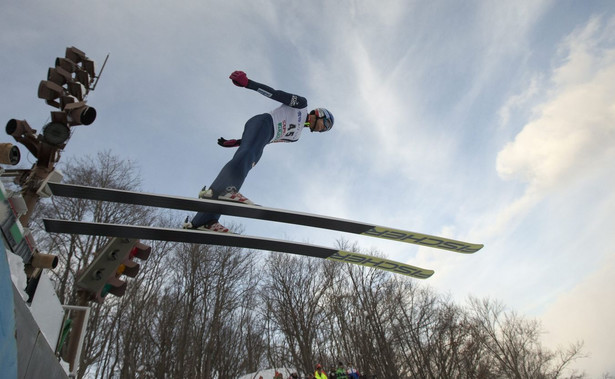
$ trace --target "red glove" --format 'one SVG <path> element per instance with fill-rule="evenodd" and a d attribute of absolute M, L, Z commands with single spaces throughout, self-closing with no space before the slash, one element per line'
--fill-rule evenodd
<path fill-rule="evenodd" d="M 248 85 L 248 79 L 246 74 L 242 71 L 234 71 L 229 77 L 233 82 L 236 86 L 245 87 Z"/>
<path fill-rule="evenodd" d="M 220 146 L 227 147 L 236 147 L 240 145 L 241 143 L 241 139 L 235 139 L 227 140 L 221 137 L 221 138 L 218 139 L 218 143 Z"/>

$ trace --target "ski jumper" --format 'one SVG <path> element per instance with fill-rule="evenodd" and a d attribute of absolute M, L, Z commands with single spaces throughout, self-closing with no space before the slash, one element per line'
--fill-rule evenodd
<path fill-rule="evenodd" d="M 210 187 L 214 194 L 214 198 L 227 192 L 239 191 L 250 170 L 258 163 L 267 144 L 274 142 L 295 142 L 299 139 L 308 115 L 306 98 L 275 89 L 249 79 L 246 87 L 281 103 L 279 107 L 267 113 L 254 116 L 246 122 L 239 147 L 232 158 L 222 169 Z M 197 228 L 210 222 L 219 220 L 220 214 L 198 212 L 191 221 L 193 228 Z"/>

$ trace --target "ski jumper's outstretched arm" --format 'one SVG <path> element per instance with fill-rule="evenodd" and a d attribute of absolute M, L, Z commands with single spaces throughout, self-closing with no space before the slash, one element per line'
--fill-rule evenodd
<path fill-rule="evenodd" d="M 276 90 L 266 85 L 254 81 L 247 78 L 247 75 L 242 71 L 234 71 L 229 77 L 235 85 L 248 88 L 256 91 L 267 97 L 294 108 L 302 108 L 307 107 L 307 99 L 301 96 L 296 95 L 279 90 Z"/>
<path fill-rule="evenodd" d="M 270 87 L 264 84 L 248 79 L 248 83 L 246 88 L 252 89 L 265 96 L 288 106 L 301 109 L 307 107 L 307 99 L 304 97 L 286 92 L 281 90 L 277 90 Z"/>

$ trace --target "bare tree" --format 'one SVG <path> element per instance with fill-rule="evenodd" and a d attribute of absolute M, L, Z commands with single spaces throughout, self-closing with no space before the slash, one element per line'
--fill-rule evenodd
<path fill-rule="evenodd" d="M 276 253 L 272 253 L 269 257 L 266 267 L 262 297 L 265 307 L 265 314 L 269 321 L 268 325 L 275 327 L 270 333 L 280 333 L 284 336 L 283 340 L 289 361 L 280 364 L 291 364 L 307 372 L 314 369 L 314 352 L 317 341 L 317 330 L 321 328 L 326 319 L 326 310 L 323 306 L 322 301 L 332 281 L 332 277 L 328 274 L 326 266 L 319 260 Z"/>
<path fill-rule="evenodd" d="M 375 374 L 381 377 L 396 378 L 400 377 L 400 364 L 396 355 L 397 345 L 393 334 L 396 316 L 403 304 L 396 302 L 400 288 L 401 282 L 397 281 L 393 274 L 381 270 L 364 268 L 352 265 L 345 265 L 344 270 L 345 276 L 349 284 L 347 296 L 349 300 L 346 309 L 335 308 L 337 321 L 340 328 L 340 335 L 344 336 L 345 354 L 339 357 L 343 363 L 358 363 L 362 365 L 364 372 Z M 358 250 L 355 245 L 351 250 Z"/>
<path fill-rule="evenodd" d="M 515 312 L 505 312 L 504 306 L 500 303 L 486 299 L 482 300 L 471 298 L 470 302 L 471 328 L 491 360 L 494 375 L 512 378 L 559 378 L 567 366 L 581 355 L 582 343 L 573 344 L 565 351 L 550 351 L 543 348 L 540 342 L 541 327 L 538 321 L 521 318 Z"/>
<path fill-rule="evenodd" d="M 153 375 L 157 377 L 186 377 L 197 378 L 230 377 L 238 376 L 241 365 L 245 366 L 246 352 L 245 348 L 248 337 L 252 339 L 252 346 L 258 346 L 254 334 L 246 333 L 246 325 L 252 321 L 250 310 L 254 307 L 255 289 L 258 284 L 253 257 L 240 249 L 193 245 L 180 245 L 173 257 L 174 269 L 160 299 L 155 324 L 151 327 L 152 339 L 158 341 L 157 352 L 152 355 L 164 361 L 165 365 L 160 364 L 155 360 L 149 360 Z"/>

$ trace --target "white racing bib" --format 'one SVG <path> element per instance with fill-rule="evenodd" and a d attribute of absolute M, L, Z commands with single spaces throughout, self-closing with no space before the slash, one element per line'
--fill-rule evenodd
<path fill-rule="evenodd" d="M 270 142 L 295 142 L 299 139 L 308 115 L 307 107 L 299 109 L 288 106 L 284 104 L 270 112 L 273 119 L 274 136 Z"/>

